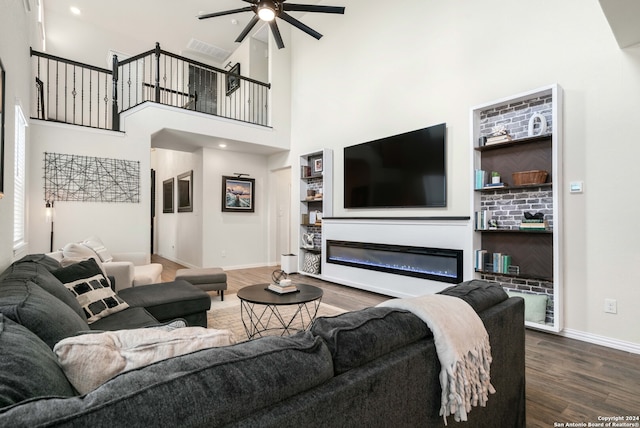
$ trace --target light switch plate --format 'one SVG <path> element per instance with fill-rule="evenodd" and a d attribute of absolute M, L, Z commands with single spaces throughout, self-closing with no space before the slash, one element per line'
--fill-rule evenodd
<path fill-rule="evenodd" d="M 582 193 L 583 191 L 583 182 L 581 181 L 574 181 L 570 183 L 570 193 Z"/>

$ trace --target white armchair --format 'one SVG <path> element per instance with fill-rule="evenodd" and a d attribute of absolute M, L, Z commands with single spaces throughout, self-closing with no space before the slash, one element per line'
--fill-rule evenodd
<path fill-rule="evenodd" d="M 141 252 L 110 253 L 102 243 L 100 239 L 95 237 L 91 237 L 80 243 L 69 243 L 60 251 L 48 254 L 62 263 L 76 261 L 81 259 L 94 258 L 98 263 L 107 276 L 112 276 L 115 280 L 115 290 L 118 291 L 125 288 L 161 282 L 162 265 L 157 263 L 150 263 L 150 254 Z"/>

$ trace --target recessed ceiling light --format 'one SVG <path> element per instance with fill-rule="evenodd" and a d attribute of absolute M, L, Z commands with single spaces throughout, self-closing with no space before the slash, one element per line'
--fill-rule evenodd
<path fill-rule="evenodd" d="M 75 15 L 79 15 L 81 14 L 81 10 L 77 7 L 74 6 L 70 7 L 70 11 Z"/>
<path fill-rule="evenodd" d="M 227 146 L 228 145 L 224 143 L 220 143 L 218 146 L 221 148 L 226 148 Z"/>

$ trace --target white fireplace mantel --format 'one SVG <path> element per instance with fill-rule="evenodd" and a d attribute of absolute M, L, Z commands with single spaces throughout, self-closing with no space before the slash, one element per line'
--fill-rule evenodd
<path fill-rule="evenodd" d="M 355 218 L 332 217 L 323 219 L 322 248 L 323 256 L 321 270 L 322 279 L 333 282 L 394 297 L 410 297 L 438 292 L 452 284 L 448 283 L 356 268 L 326 262 L 326 240 L 336 240 L 450 249 L 463 250 L 463 279 L 468 280 L 473 278 L 472 235 L 472 220 L 467 217 Z"/>

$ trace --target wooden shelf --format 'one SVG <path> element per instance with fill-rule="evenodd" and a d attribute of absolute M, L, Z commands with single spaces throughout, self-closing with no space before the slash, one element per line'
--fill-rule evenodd
<path fill-rule="evenodd" d="M 525 190 L 542 187 L 553 187 L 553 183 L 549 182 L 545 182 L 547 183 L 533 184 L 529 185 L 511 186 L 492 188 L 488 188 L 474 189 L 474 191 L 479 192 L 485 193 L 497 191 L 502 191 L 517 190 L 515 191 Z"/>
<path fill-rule="evenodd" d="M 535 230 L 508 229 L 475 229 L 476 232 L 485 233 L 512 233 L 533 234 L 553 234 L 553 229 Z"/>
<path fill-rule="evenodd" d="M 553 134 L 545 134 L 545 135 L 522 138 L 514 140 L 507 142 L 475 147 L 475 151 L 476 150 L 481 152 L 494 150 L 509 147 L 515 146 L 519 146 L 529 144 L 539 143 L 545 141 L 551 141 Z"/>

